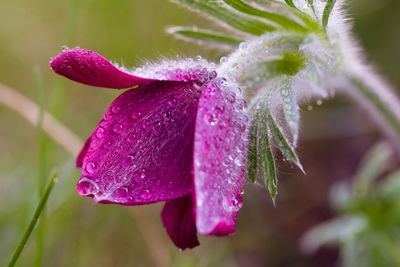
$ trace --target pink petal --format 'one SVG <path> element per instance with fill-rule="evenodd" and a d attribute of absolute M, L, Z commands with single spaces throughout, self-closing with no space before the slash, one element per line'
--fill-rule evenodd
<path fill-rule="evenodd" d="M 217 79 L 217 81 L 208 84 L 207 88 L 203 91 L 199 104 L 196 125 L 194 156 L 195 189 L 196 209 L 196 223 L 198 232 L 207 235 L 226 235 L 234 232 L 237 214 L 242 205 L 242 199 L 243 179 L 245 175 L 247 152 L 248 119 L 245 114 L 246 104 L 237 89 L 223 86 L 225 80 Z"/>
<path fill-rule="evenodd" d="M 81 168 L 83 165 L 83 160 L 86 155 L 91 143 L 92 136 L 90 136 L 86 141 L 83 146 L 76 159 L 76 167 Z"/>
<path fill-rule="evenodd" d="M 130 74 L 118 68 L 105 58 L 92 51 L 80 48 L 74 48 L 65 50 L 55 57 L 50 63 L 51 68 L 57 73 L 65 77 L 75 81 L 81 83 L 93 86 L 118 89 L 124 88 L 128 88 L 139 85 L 148 84 L 157 80 L 141 78 Z"/>
<path fill-rule="evenodd" d="M 182 249 L 193 248 L 199 245 L 199 241 L 198 241 L 194 215 L 192 205 L 192 195 L 188 195 L 183 197 L 173 200 L 168 201 L 165 205 L 163 209 L 161 214 L 164 225 L 171 239 L 178 248 Z"/>
<path fill-rule="evenodd" d="M 197 106 L 200 93 L 192 83 L 172 82 L 157 82 L 138 89 L 130 90 L 119 96 L 111 105 L 92 136 L 89 148 L 83 160 L 83 169 L 77 188 L 80 194 L 94 197 L 95 201 L 103 203 L 114 203 L 126 205 L 137 205 L 173 199 L 189 194 L 192 190 L 192 168 L 194 129 Z"/>

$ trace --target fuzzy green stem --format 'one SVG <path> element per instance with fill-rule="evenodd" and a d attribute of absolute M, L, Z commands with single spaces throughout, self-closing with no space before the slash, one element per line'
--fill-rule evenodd
<path fill-rule="evenodd" d="M 398 153 L 400 154 L 400 100 L 384 83 L 379 80 L 375 80 L 373 73 L 369 78 L 368 72 L 363 76 L 357 75 L 353 75 L 349 77 L 353 90 L 352 95 L 355 100 L 365 106 L 366 109 L 374 116 L 378 123 L 380 123 L 382 127 L 386 128 L 389 137 L 394 141 L 393 144 L 396 148 Z"/>
<path fill-rule="evenodd" d="M 50 178 L 48 183 L 37 207 L 33 215 L 32 219 L 31 219 L 25 232 L 21 239 L 17 245 L 8 263 L 7 267 L 14 267 L 21 254 L 28 240 L 31 235 L 33 230 L 37 223 L 42 212 L 43 211 L 51 192 L 54 187 L 54 186 L 57 181 L 58 174 L 54 171 L 50 176 Z"/>

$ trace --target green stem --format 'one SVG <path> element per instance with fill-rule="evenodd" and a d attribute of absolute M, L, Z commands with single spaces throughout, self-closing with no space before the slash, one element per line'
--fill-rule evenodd
<path fill-rule="evenodd" d="M 353 87 L 353 96 L 355 100 L 365 105 L 368 110 L 377 120 L 377 122 L 388 128 L 389 137 L 394 141 L 393 144 L 400 154 L 400 101 L 396 95 L 382 82 L 378 80 L 373 81 L 373 73 L 370 74 L 370 78 L 366 72 L 365 76 L 355 75 L 348 77 Z"/>
<path fill-rule="evenodd" d="M 14 267 L 21 254 L 28 240 L 31 235 L 34 228 L 37 223 L 42 212 L 46 204 L 52 190 L 54 186 L 57 181 L 58 174 L 54 171 L 50 176 L 49 182 L 48 183 L 37 207 L 30 222 L 29 223 L 27 228 L 22 238 L 17 245 L 8 263 L 7 267 Z"/>

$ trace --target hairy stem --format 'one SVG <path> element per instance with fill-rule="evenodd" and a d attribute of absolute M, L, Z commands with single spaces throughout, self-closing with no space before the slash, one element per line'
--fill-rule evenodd
<path fill-rule="evenodd" d="M 380 79 L 376 74 L 369 70 L 364 69 L 362 74 L 354 73 L 347 75 L 350 90 L 349 91 L 351 96 L 367 110 L 376 120 L 378 124 L 385 129 L 388 137 L 394 141 L 392 142 L 400 156 L 400 99 L 392 92 L 391 88 L 382 81 Z"/>

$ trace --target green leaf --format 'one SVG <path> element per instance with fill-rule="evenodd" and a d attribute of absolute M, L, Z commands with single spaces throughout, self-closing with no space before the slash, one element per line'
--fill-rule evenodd
<path fill-rule="evenodd" d="M 296 8 L 296 7 L 293 2 L 293 0 L 285 0 L 286 4 L 290 6 L 291 7 Z"/>
<path fill-rule="evenodd" d="M 269 114 L 268 117 L 269 127 L 273 138 L 279 149 L 285 158 L 294 163 L 304 174 L 304 170 L 302 165 L 295 151 L 295 150 L 289 141 L 284 135 L 283 132 L 277 124 L 271 114 Z"/>
<path fill-rule="evenodd" d="M 226 45 L 230 46 L 235 47 L 240 44 L 243 40 L 217 32 L 209 30 L 202 29 L 198 29 L 194 27 L 171 27 L 167 29 L 168 33 L 180 38 L 192 41 L 199 41 L 204 42 L 211 43 L 215 45 Z"/>
<path fill-rule="evenodd" d="M 294 90 L 293 90 L 291 82 L 288 78 L 281 83 L 280 92 L 282 98 L 283 104 L 283 109 L 286 121 L 291 132 L 293 136 L 293 141 L 296 145 L 298 139 L 300 118 L 299 108 Z"/>
<path fill-rule="evenodd" d="M 265 11 L 255 8 L 240 0 L 222 0 L 227 4 L 239 11 L 247 14 L 264 18 L 276 23 L 284 29 L 291 31 L 302 33 L 306 33 L 307 29 L 302 26 L 295 21 L 283 15 Z"/>
<path fill-rule="evenodd" d="M 218 0 L 206 0 L 208 1 L 200 0 L 171 0 L 174 2 L 181 5 L 188 7 L 197 11 L 203 13 L 207 14 L 225 23 L 238 30 L 258 36 L 263 34 L 266 32 L 274 31 L 276 29 L 274 26 L 266 24 L 258 20 L 247 18 L 249 17 L 241 16 L 239 15 L 241 14 L 228 9 L 225 4 Z"/>
<path fill-rule="evenodd" d="M 255 118 L 252 120 L 250 128 L 249 144 L 248 155 L 248 176 L 250 180 L 253 184 L 256 180 L 257 174 L 257 162 L 258 156 L 257 143 L 258 123 L 258 115 L 256 112 Z"/>
<path fill-rule="evenodd" d="M 275 160 L 270 143 L 269 137 L 268 120 L 268 111 L 265 109 L 261 109 L 259 115 L 257 133 L 257 158 L 257 171 L 261 176 L 268 191 L 274 203 L 278 192 L 277 190 L 278 182 Z"/>
<path fill-rule="evenodd" d="M 57 173 L 53 172 L 50 176 L 50 178 L 38 205 L 29 224 L 22 238 L 17 245 L 9 261 L 7 266 L 10 267 L 16 266 L 15 265 L 25 246 L 31 234 L 39 219 L 39 218 L 45 207 L 48 199 L 56 182 L 57 182 L 57 177 L 58 177 Z"/>
<path fill-rule="evenodd" d="M 328 23 L 329 19 L 330 16 L 336 2 L 336 0 L 327 0 L 327 2 L 324 9 L 323 14 L 322 23 L 324 28 L 325 27 L 326 27 Z"/>

